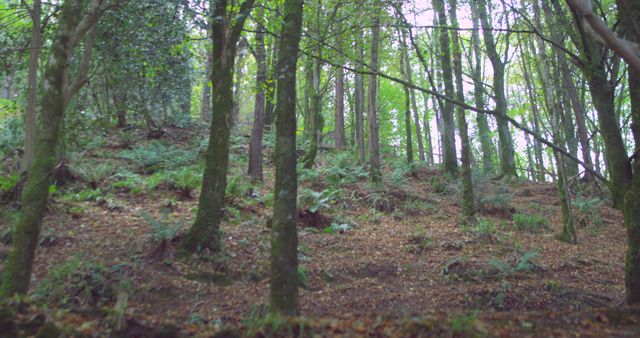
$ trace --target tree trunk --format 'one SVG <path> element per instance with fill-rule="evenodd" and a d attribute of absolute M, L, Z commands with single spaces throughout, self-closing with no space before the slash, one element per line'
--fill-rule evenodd
<path fill-rule="evenodd" d="M 28 86 L 27 105 L 25 110 L 24 139 L 24 152 L 21 164 L 21 170 L 27 173 L 32 163 L 35 152 L 37 111 L 37 87 L 39 58 L 41 49 L 41 21 L 40 17 L 41 13 L 41 0 L 34 0 L 33 7 L 30 11 L 30 15 L 32 20 L 31 36 L 29 56 L 28 79 Z"/>
<path fill-rule="evenodd" d="M 377 76 L 372 74 L 369 78 L 368 116 L 369 132 L 370 170 L 370 178 L 373 182 L 377 182 L 381 181 L 380 159 L 379 150 L 379 130 L 377 112 Z M 378 72 L 378 43 L 380 26 L 379 25 L 379 13 L 376 13 L 373 19 L 371 43 L 371 57 L 370 68 L 373 73 Z"/>
<path fill-rule="evenodd" d="M 49 189 L 56 160 L 56 148 L 59 143 L 60 131 L 65 109 L 66 99 L 65 94 L 68 75 L 68 67 L 74 48 L 90 28 L 95 25 L 102 13 L 95 8 L 96 1 L 91 3 L 88 15 L 93 15 L 92 19 L 86 21 L 88 27 L 79 27 L 78 23 L 82 20 L 83 2 L 79 0 L 65 0 L 62 5 L 62 11 L 59 17 L 59 26 L 56 38 L 53 41 L 43 80 L 39 119 L 33 162 L 27 174 L 27 179 L 21 197 L 21 212 L 20 219 L 14 230 L 13 247 L 6 263 L 0 296 L 7 297 L 16 293 L 23 294 L 28 292 L 32 268 L 43 218 L 47 207 Z"/>
<path fill-rule="evenodd" d="M 229 24 L 222 18 L 227 18 L 227 0 L 214 1 L 216 6 L 212 9 L 211 25 L 213 42 L 212 47 L 213 62 L 211 72 L 212 94 L 212 116 L 208 147 L 206 153 L 205 166 L 197 214 L 194 223 L 181 242 L 179 250 L 181 255 L 186 255 L 207 250 L 214 252 L 220 252 L 221 244 L 220 223 L 223 217 L 230 141 L 230 133 L 232 126 L 234 99 L 233 86 L 236 45 L 246 18 L 251 10 L 254 0 L 247 0 L 241 5 L 240 12 Z"/>
<path fill-rule="evenodd" d="M 627 231 L 627 251 L 625 271 L 626 302 L 631 305 L 640 303 L 640 159 L 634 155 L 632 164 L 633 174 L 631 185 L 625 197 L 624 214 L 625 224 Z M 635 143 L 634 154 L 640 153 L 640 72 L 630 66 L 628 72 L 629 91 L 631 106 L 631 116 L 632 120 L 631 127 Z M 640 35 L 637 24 L 640 13 L 640 4 L 637 2 L 617 0 L 618 9 L 621 14 L 621 28 L 626 39 L 640 44 Z"/>
<path fill-rule="evenodd" d="M 310 58 L 307 73 L 307 98 L 309 102 L 308 110 L 305 122 L 305 133 L 307 138 L 308 146 L 303 159 L 303 166 L 308 169 L 312 168 L 315 162 L 317 156 L 319 139 L 322 132 L 322 98 L 320 90 L 321 70 L 321 66 L 319 60 Z M 316 55 L 321 55 L 319 48 L 316 53 Z"/>
<path fill-rule="evenodd" d="M 118 93 L 119 91 L 118 89 L 114 95 L 113 99 L 114 103 L 114 107 L 116 108 L 117 121 L 117 125 L 119 128 L 123 128 L 127 126 L 126 115 L 127 93 Z"/>
<path fill-rule="evenodd" d="M 427 141 L 427 150 L 426 148 L 427 154 L 426 153 L 427 164 L 430 166 L 434 165 L 433 142 L 431 131 L 431 127 L 429 121 L 429 108 L 428 110 L 429 103 L 428 98 L 426 92 L 422 92 L 423 94 L 423 102 L 425 109 L 423 117 L 423 128 L 425 132 L 425 137 Z"/>
<path fill-rule="evenodd" d="M 355 75 L 355 106 L 356 140 L 360 163 L 365 163 L 366 159 L 364 124 L 364 95 L 365 91 L 364 86 L 364 82 L 361 74 L 357 73 Z M 361 31 L 358 41 L 359 59 L 364 62 L 364 44 Z"/>
<path fill-rule="evenodd" d="M 411 102 L 410 91 L 408 86 L 403 86 L 405 99 L 405 114 L 404 118 L 406 143 L 405 141 L 406 151 L 406 159 L 408 163 L 412 163 L 413 161 L 412 127 L 411 126 Z M 409 82 L 407 75 L 407 71 L 409 70 L 406 66 L 407 59 L 406 46 L 403 41 L 401 45 L 402 51 L 400 57 L 400 71 L 402 79 Z M 398 31 L 398 37 L 402 40 L 404 34 L 400 34 Z"/>
<path fill-rule="evenodd" d="M 413 111 L 413 122 L 415 126 L 419 160 L 423 162 L 425 161 L 425 149 L 422 134 L 419 115 L 417 107 L 416 97 L 414 88 L 408 88 L 410 93 L 411 107 Z M 413 83 L 412 76 L 412 70 L 406 41 L 407 39 L 406 28 L 401 26 L 399 39 L 401 40 L 401 58 L 404 59 L 404 70 L 405 76 L 402 78 L 409 83 Z"/>
<path fill-rule="evenodd" d="M 480 39 L 478 31 L 479 27 L 477 12 L 473 10 L 472 17 L 473 29 L 472 34 L 472 39 L 475 64 L 473 71 L 474 93 L 475 104 L 477 108 L 485 108 L 484 88 L 484 84 L 482 80 L 482 66 L 483 62 L 480 45 Z M 492 141 L 490 129 L 486 114 L 477 113 L 476 117 L 476 121 L 478 128 L 478 136 L 480 141 L 482 156 L 483 168 L 486 173 L 495 173 L 495 166 L 494 162 L 495 154 L 495 148 Z"/>
<path fill-rule="evenodd" d="M 265 128 L 269 131 L 274 123 L 275 117 L 275 106 L 276 88 L 274 84 L 277 80 L 275 77 L 277 62 L 279 56 L 278 51 L 279 40 L 275 36 L 272 43 L 273 45 L 271 56 L 271 63 L 270 68 L 265 95 L 266 99 L 265 116 Z"/>
<path fill-rule="evenodd" d="M 505 80 L 505 66 L 497 50 L 492 28 L 491 21 L 487 13 L 486 0 L 475 0 L 477 9 L 481 24 L 487 53 L 493 67 L 493 83 L 495 96 L 496 110 L 499 114 L 507 116 L 507 103 L 504 84 Z M 500 160 L 501 174 L 507 176 L 517 176 L 515 164 L 515 153 L 509 125 L 507 120 L 501 118 L 497 118 L 500 153 Z"/>
<path fill-rule="evenodd" d="M 211 106 L 211 99 L 210 94 L 212 85 L 210 81 L 211 77 L 211 70 L 213 62 L 213 58 L 212 51 L 209 49 L 206 54 L 205 78 L 201 98 L 201 105 L 200 116 L 203 121 L 210 122 L 212 113 Z"/>
<path fill-rule="evenodd" d="M 461 142 L 461 168 L 463 192 L 462 199 L 462 210 L 466 223 L 472 224 L 474 220 L 475 210 L 475 203 L 472 180 L 470 139 L 469 141 L 465 110 L 462 106 L 456 106 L 456 115 L 458 130 Z M 454 29 L 452 32 L 453 64 L 456 86 L 456 99 L 461 102 L 465 102 L 463 82 L 462 56 L 457 28 L 458 28 L 457 13 L 457 5 L 456 0 L 450 0 L 450 11 L 451 25 Z"/>
<path fill-rule="evenodd" d="M 255 33 L 255 56 L 257 65 L 255 102 L 254 113 L 254 118 L 249 149 L 249 162 L 248 173 L 251 177 L 253 182 L 262 181 L 263 177 L 262 162 L 262 142 L 264 126 L 265 108 L 265 94 L 267 69 L 264 38 L 264 32 L 260 30 Z M 264 18 L 264 10 L 261 6 L 257 18 Z"/>
<path fill-rule="evenodd" d="M 343 150 L 345 147 L 345 137 L 344 114 L 344 71 L 342 67 L 338 67 L 336 70 L 335 103 L 335 143 L 336 149 Z"/>
<path fill-rule="evenodd" d="M 458 173 L 457 154 L 455 140 L 454 106 L 448 99 L 444 104 L 444 110 L 442 113 L 444 132 L 443 146 L 444 158 L 444 172 L 456 177 Z M 451 64 L 451 59 L 449 43 L 449 34 L 448 30 L 442 30 L 439 32 L 440 50 L 440 65 L 442 69 L 442 73 L 445 89 L 445 95 L 450 98 L 454 98 L 455 94 Z M 440 26 L 447 26 L 447 20 L 444 0 L 433 0 L 434 9 L 438 14 L 438 20 Z"/>
<path fill-rule="evenodd" d="M 243 76 L 244 78 L 244 58 L 246 55 L 245 46 L 244 42 L 239 45 L 238 56 L 235 65 L 236 69 L 235 78 L 233 82 L 233 98 L 232 119 L 232 123 L 231 128 L 232 128 L 238 125 L 240 116 L 240 106 L 241 98 L 240 98 Z"/>
<path fill-rule="evenodd" d="M 276 136 L 276 170 L 275 177 L 274 210 L 272 224 L 271 257 L 270 303 L 270 312 L 288 316 L 297 316 L 299 312 L 298 298 L 297 251 L 297 196 L 296 149 L 296 67 L 302 23 L 303 0 L 286 0 L 284 7 L 284 20 L 281 33 L 280 50 L 277 65 L 277 100 L 276 113 L 277 117 Z"/>

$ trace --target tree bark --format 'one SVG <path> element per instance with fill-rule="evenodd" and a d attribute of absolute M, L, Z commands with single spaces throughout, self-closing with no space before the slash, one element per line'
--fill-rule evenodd
<path fill-rule="evenodd" d="M 454 105 L 447 100 L 444 104 L 444 110 L 442 113 L 443 126 L 444 130 L 443 147 L 444 157 L 443 161 L 445 174 L 446 173 L 456 177 L 458 173 L 457 154 L 455 139 Z M 449 45 L 449 34 L 448 30 L 442 30 L 439 32 L 440 50 L 440 65 L 442 69 L 442 73 L 445 89 L 445 96 L 454 98 L 455 94 L 451 64 L 451 53 Z M 447 19 L 444 0 L 433 0 L 434 9 L 438 14 L 438 20 L 440 26 L 447 26 Z"/>
<path fill-rule="evenodd" d="M 81 0 L 65 0 L 62 5 L 57 35 L 52 44 L 50 56 L 44 73 L 39 117 L 33 162 L 27 173 L 27 179 L 21 197 L 21 212 L 20 219 L 14 231 L 13 246 L 5 267 L 0 296 L 7 297 L 17 293 L 25 294 L 29 288 L 31 273 L 41 227 L 48 200 L 49 189 L 56 160 L 56 148 L 59 143 L 60 131 L 67 100 L 64 93 L 67 89 L 68 67 L 75 47 L 89 29 L 93 27 L 101 16 L 104 8 L 104 1 L 92 0 L 87 15 L 82 15 L 83 8 Z M 91 20 L 87 24 L 87 16 L 91 16 Z"/>
<path fill-rule="evenodd" d="M 211 91 L 211 70 L 213 62 L 213 57 L 211 49 L 209 49 L 206 54 L 205 78 L 201 98 L 201 105 L 200 116 L 203 121 L 210 122 L 212 113 L 211 108 L 211 99 L 210 95 Z"/>
<path fill-rule="evenodd" d="M 345 136 L 344 113 L 344 71 L 342 67 L 338 67 L 336 70 L 335 102 L 335 143 L 336 149 L 343 150 L 345 147 Z"/>
<path fill-rule="evenodd" d="M 263 181 L 262 158 L 262 142 L 264 126 L 265 108 L 265 95 L 267 68 L 265 50 L 264 33 L 260 28 L 255 35 L 255 57 L 257 65 L 256 84 L 256 90 L 254 112 L 254 118 L 249 149 L 249 162 L 248 173 L 251 177 L 253 182 Z M 261 6 L 257 18 L 264 18 L 264 10 Z"/>
<path fill-rule="evenodd" d="M 463 191 L 462 200 L 462 211 L 465 218 L 465 222 L 472 224 L 474 220 L 475 210 L 475 201 L 472 181 L 471 158 L 470 140 L 468 134 L 465 110 L 462 106 L 456 106 L 456 115 L 458 130 L 461 142 L 461 170 Z M 454 28 L 458 28 L 457 13 L 457 5 L 456 0 L 450 0 L 450 13 L 451 25 L 454 29 L 452 33 L 453 63 L 453 68 L 455 76 L 456 92 L 456 97 L 459 102 L 465 102 L 464 93 L 462 63 L 462 55 L 459 40 L 458 31 Z"/>
<path fill-rule="evenodd" d="M 211 25 L 213 42 L 212 47 L 213 62 L 211 72 L 213 108 L 208 147 L 206 153 L 205 166 L 197 214 L 194 223 L 180 244 L 179 251 L 182 256 L 206 250 L 213 252 L 220 252 L 221 244 L 220 223 L 223 217 L 230 141 L 230 133 L 233 122 L 233 113 L 234 99 L 233 86 L 236 45 L 245 21 L 253 6 L 254 0 L 247 0 L 242 3 L 239 14 L 231 22 L 227 22 L 227 0 L 214 1 L 215 6 L 212 10 Z"/>
<path fill-rule="evenodd" d="M 370 178 L 373 182 L 377 182 L 381 181 L 380 157 L 379 152 L 379 130 L 377 112 L 377 75 L 369 75 L 369 82 L 368 114 L 369 134 L 369 146 L 370 156 L 369 160 L 370 168 Z M 380 26 L 379 25 L 379 12 L 373 17 L 371 44 L 371 58 L 370 67 L 372 72 L 378 72 L 378 43 Z"/>
<path fill-rule="evenodd" d="M 487 13 L 487 9 L 486 0 L 475 0 L 478 13 L 483 31 L 484 40 L 488 56 L 493 67 L 493 84 L 495 97 L 496 109 L 501 115 L 508 116 L 507 103 L 504 84 L 505 80 L 505 65 L 498 53 L 493 35 L 492 25 L 490 23 L 490 19 Z M 507 176 L 517 176 L 515 164 L 515 152 L 508 122 L 502 118 L 497 118 L 498 131 L 500 151 L 500 160 L 501 174 Z"/>
<path fill-rule="evenodd" d="M 24 139 L 24 152 L 21 164 L 21 170 L 26 173 L 31 166 L 35 152 L 36 135 L 37 105 L 38 96 L 37 98 L 38 69 L 41 47 L 41 21 L 40 17 L 41 13 L 41 0 L 34 0 L 33 6 L 30 10 L 30 14 L 32 21 L 29 61 L 28 74 L 28 84 L 27 105 L 25 110 Z"/>
<path fill-rule="evenodd" d="M 361 74 L 357 73 L 355 75 L 355 106 L 356 140 L 360 163 L 365 163 L 366 159 L 364 124 L 364 95 L 365 91 L 364 86 L 364 82 Z M 363 32 L 360 32 L 358 42 L 359 57 L 360 61 L 364 61 L 364 45 L 362 36 Z"/>
<path fill-rule="evenodd" d="M 472 16 L 472 22 L 474 30 L 472 32 L 472 39 L 475 64 L 473 70 L 474 96 L 476 107 L 481 108 L 485 108 L 484 88 L 484 84 L 482 80 L 482 67 L 483 61 L 480 46 L 480 39 L 478 31 L 479 27 L 477 11 L 473 11 Z M 478 136 L 480 141 L 482 156 L 483 168 L 486 173 L 495 173 L 495 166 L 494 162 L 495 154 L 495 148 L 492 141 L 488 120 L 485 114 L 476 113 L 476 121 L 478 128 Z"/>
<path fill-rule="evenodd" d="M 297 252 L 297 230 L 296 226 L 297 214 L 296 134 L 296 66 L 301 33 L 303 8 L 303 0 L 285 0 L 284 15 L 280 44 L 280 51 L 276 68 L 278 76 L 277 80 L 276 133 L 276 163 L 274 205 L 272 228 L 271 253 L 270 312 L 277 314 L 296 317 L 299 313 L 298 297 Z"/>

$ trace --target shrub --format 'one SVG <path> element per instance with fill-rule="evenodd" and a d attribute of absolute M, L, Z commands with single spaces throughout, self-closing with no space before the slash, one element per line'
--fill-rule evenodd
<path fill-rule="evenodd" d="M 190 164 L 196 161 L 198 156 L 196 151 L 190 151 L 166 145 L 159 141 L 154 141 L 146 144 L 138 145 L 130 149 L 120 151 L 117 155 L 117 157 L 131 162 L 140 170 L 153 172 L 161 168 L 168 169 L 182 167 Z"/>
<path fill-rule="evenodd" d="M 513 228 L 518 231 L 535 232 L 539 232 L 547 228 L 548 228 L 548 220 L 541 216 L 533 214 L 533 215 L 517 213 L 513 215 Z"/>
<path fill-rule="evenodd" d="M 173 223 L 168 220 L 168 212 L 163 212 L 163 218 L 160 220 L 154 219 L 151 215 L 142 210 L 141 215 L 145 221 L 151 225 L 152 229 L 152 239 L 156 242 L 163 244 L 165 244 L 175 239 L 182 225 L 181 221 Z"/>
<path fill-rule="evenodd" d="M 598 197 L 589 197 L 582 194 L 578 194 L 574 200 L 572 201 L 572 205 L 577 208 L 579 212 L 578 219 L 578 224 L 582 226 L 598 226 L 602 224 L 601 211 L 603 205 L 606 202 Z"/>
<path fill-rule="evenodd" d="M 539 268 L 533 261 L 539 254 L 537 251 L 529 250 L 516 259 L 514 262 L 504 261 L 494 259 L 489 262 L 489 264 L 500 272 L 506 275 L 512 275 L 516 273 L 525 272 L 530 272 Z"/>
<path fill-rule="evenodd" d="M 138 194 L 144 191 L 145 185 L 144 179 L 141 175 L 137 174 L 127 171 L 123 171 L 112 176 L 117 180 L 110 184 L 111 188 L 118 189 L 123 189 L 128 191 L 134 194 Z"/>
<path fill-rule="evenodd" d="M 245 180 L 241 175 L 235 175 L 230 177 L 228 180 L 225 192 L 225 196 L 228 198 L 239 198 L 247 195 L 252 190 L 253 186 L 249 180 Z"/>
<path fill-rule="evenodd" d="M 108 163 L 104 162 L 99 163 L 91 162 L 79 162 L 71 164 L 69 167 L 72 173 L 77 177 L 88 184 L 94 189 L 98 187 L 100 183 L 106 179 L 113 174 L 114 169 L 112 165 Z"/>
<path fill-rule="evenodd" d="M 42 298 L 65 305 L 86 306 L 94 306 L 103 304 L 114 300 L 116 293 L 116 281 L 110 271 L 104 266 L 98 263 L 79 257 L 74 257 L 50 271 L 39 284 L 35 291 L 35 295 Z"/>
<path fill-rule="evenodd" d="M 99 189 L 84 189 L 76 193 L 71 193 L 65 194 L 61 199 L 71 201 L 78 202 L 87 201 L 91 201 L 95 200 L 103 195 L 102 191 Z"/>
<path fill-rule="evenodd" d="M 9 106 L 3 106 L 3 103 L 11 102 L 13 105 L 13 101 L 11 101 L 0 98 L 0 158 L 3 158 L 10 152 L 21 147 L 24 139 L 23 129 L 23 117 L 17 114 L 3 115 L 3 111 L 13 111 L 12 107 L 5 110 L 4 109 Z"/>
<path fill-rule="evenodd" d="M 298 195 L 298 204 L 299 208 L 308 210 L 313 213 L 317 212 L 323 209 L 330 208 L 333 201 L 335 197 L 339 192 L 339 190 L 329 189 L 320 191 L 320 192 L 309 189 L 303 189 Z"/>
<path fill-rule="evenodd" d="M 197 190 L 202 184 L 202 166 L 188 166 L 179 169 L 159 171 L 151 175 L 145 182 L 145 187 L 149 190 L 157 189 L 162 186 L 166 188 L 179 191 L 182 196 L 191 197 L 192 191 Z"/>
<path fill-rule="evenodd" d="M 495 225 L 491 220 L 484 218 L 479 218 L 474 225 L 473 224 L 472 230 L 476 235 L 481 236 L 495 233 L 496 229 Z"/>
<path fill-rule="evenodd" d="M 298 266 L 297 271 L 298 280 L 299 286 L 303 288 L 307 288 L 308 286 L 309 271 L 303 266 Z"/>
<path fill-rule="evenodd" d="M 16 186 L 20 180 L 20 177 L 17 175 L 8 175 L 6 176 L 0 176 L 0 195 L 1 197 L 4 193 L 12 191 Z"/>

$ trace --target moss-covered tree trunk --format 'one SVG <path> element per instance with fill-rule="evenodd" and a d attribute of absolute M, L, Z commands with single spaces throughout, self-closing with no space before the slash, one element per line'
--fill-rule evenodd
<path fill-rule="evenodd" d="M 486 47 L 487 53 L 493 67 L 493 86 L 495 97 L 496 111 L 503 115 L 507 116 L 507 103 L 505 89 L 505 65 L 498 53 L 492 30 L 491 19 L 487 13 L 486 0 L 475 0 L 478 13 L 483 31 L 484 41 Z M 511 134 L 507 119 L 497 118 L 497 128 L 499 140 L 500 153 L 500 162 L 501 174 L 507 176 L 517 176 L 515 161 L 515 153 Z"/>
<path fill-rule="evenodd" d="M 203 89 L 201 94 L 201 98 L 200 117 L 202 121 L 210 122 L 211 116 L 211 85 L 210 81 L 211 77 L 211 69 L 213 62 L 212 50 L 211 52 L 210 48 L 206 53 L 205 76 L 203 85 Z"/>
<path fill-rule="evenodd" d="M 370 168 L 370 179 L 374 182 L 379 182 L 381 179 L 381 167 L 379 149 L 379 129 L 377 111 L 377 76 L 373 74 L 369 76 L 368 116 L 369 134 L 369 149 L 370 155 L 369 160 Z M 378 43 L 380 26 L 379 21 L 379 13 L 376 13 L 373 19 L 371 41 L 371 59 L 370 63 L 371 71 L 375 73 L 378 71 Z"/>
<path fill-rule="evenodd" d="M 465 222 L 472 223 L 475 213 L 475 201 L 472 181 L 471 158 L 471 147 L 468 133 L 465 109 L 460 106 L 456 106 L 456 116 L 458 131 L 461 142 L 461 174 L 463 190 L 462 201 L 462 210 L 465 217 Z M 461 102 L 465 102 L 463 81 L 462 56 L 457 28 L 458 28 L 457 13 L 457 4 L 456 0 L 449 0 L 449 9 L 451 25 L 454 29 L 451 35 L 452 39 L 453 61 L 453 68 L 455 76 L 456 92 L 456 99 Z"/>
<path fill-rule="evenodd" d="M 194 223 L 181 242 L 179 251 L 183 254 L 189 254 L 206 250 L 213 252 L 219 252 L 222 244 L 219 226 L 223 218 L 230 139 L 230 133 L 233 121 L 234 96 L 233 91 L 234 65 L 236 50 L 236 45 L 246 18 L 251 10 L 254 0 L 246 0 L 242 5 L 238 13 L 227 13 L 227 0 L 219 0 L 212 3 L 216 6 L 212 8 L 211 27 L 213 63 L 211 69 L 212 97 L 212 116 L 208 147 L 206 153 L 205 165 L 197 215 Z M 229 22 L 229 14 L 233 15 L 234 19 Z"/>
<path fill-rule="evenodd" d="M 90 27 L 78 26 L 82 19 L 83 1 L 77 0 L 66 0 L 62 5 L 57 34 L 52 44 L 43 79 L 39 118 L 37 122 L 37 135 L 34 151 L 34 157 L 30 168 L 27 173 L 27 178 L 21 198 L 21 210 L 20 219 L 14 231 L 13 246 L 5 267 L 2 286 L 0 290 L 0 296 L 9 296 L 16 293 L 23 294 L 28 291 L 32 268 L 43 218 L 47 207 L 49 188 L 52 178 L 52 174 L 56 161 L 56 148 L 59 143 L 60 132 L 66 104 L 66 99 L 72 98 L 65 95 L 68 76 L 68 67 L 74 48 L 90 28 L 94 26 L 101 15 L 97 8 L 90 7 L 90 14 L 96 16 L 86 23 Z"/>
<path fill-rule="evenodd" d="M 428 97 L 426 92 L 422 92 L 423 96 L 424 111 L 423 118 L 423 129 L 425 134 L 426 146 L 426 157 L 427 165 L 432 166 L 434 163 L 433 144 L 433 140 L 431 132 L 430 119 L 429 102 Z"/>
<path fill-rule="evenodd" d="M 33 6 L 30 10 L 30 15 L 32 20 L 31 36 L 29 56 L 28 79 L 28 84 L 27 105 L 25 111 L 24 134 L 24 151 L 20 169 L 25 173 L 30 168 L 35 153 L 36 133 L 37 92 L 38 76 L 38 66 L 40 57 L 41 45 L 41 0 L 33 0 Z"/>
<path fill-rule="evenodd" d="M 474 30 L 472 32 L 472 38 L 474 58 L 473 78 L 474 86 L 474 99 L 477 108 L 484 108 L 486 104 L 484 96 L 484 84 L 482 80 L 482 68 L 483 62 L 480 45 L 479 27 L 477 11 L 473 11 L 472 16 L 472 22 Z M 495 168 L 494 160 L 495 156 L 495 148 L 492 141 L 491 132 L 486 114 L 477 113 L 476 122 L 478 129 L 478 137 L 480 141 L 483 167 L 484 171 L 488 173 L 495 173 Z"/>
<path fill-rule="evenodd" d="M 267 86 L 265 90 L 266 103 L 265 112 L 265 129 L 270 131 L 275 119 L 275 104 L 276 88 L 275 84 L 277 79 L 275 77 L 275 69 L 277 65 L 278 53 L 278 48 L 279 40 L 277 37 L 273 37 L 271 41 L 272 48 L 271 53 L 269 71 L 267 78 Z M 279 14 L 275 14 L 273 19 L 277 19 L 278 15 Z"/>
<path fill-rule="evenodd" d="M 454 176 L 458 174 L 457 154 L 455 140 L 455 131 L 454 106 L 448 99 L 444 104 L 444 111 L 442 112 L 443 128 L 443 158 L 444 172 Z M 451 64 L 451 52 L 449 46 L 450 42 L 448 29 L 439 31 L 440 53 L 440 63 L 445 90 L 445 95 L 450 98 L 455 97 L 455 91 L 453 81 L 453 74 Z M 438 24 L 442 26 L 447 26 L 447 18 L 444 0 L 433 0 L 434 9 L 438 15 Z"/>
<path fill-rule="evenodd" d="M 284 6 L 284 16 L 280 44 L 280 52 L 277 64 L 277 75 L 276 134 L 276 144 L 275 157 L 276 167 L 275 178 L 274 211 L 272 223 L 271 258 L 270 303 L 270 312 L 288 316 L 295 316 L 299 314 L 298 294 L 297 257 L 297 184 L 296 161 L 296 79 L 297 59 L 302 26 L 303 0 L 286 0 Z"/>
<path fill-rule="evenodd" d="M 626 300 L 627 304 L 640 304 L 640 158 L 634 156 L 632 160 L 633 175 L 630 187 L 625 197 L 624 214 L 625 225 L 627 230 L 627 251 L 625 271 Z M 632 122 L 631 127 L 635 143 L 634 154 L 640 154 L 640 72 L 629 66 L 628 75 Z M 621 13 L 621 25 L 625 38 L 640 44 L 640 37 L 637 29 L 640 16 L 640 3 L 636 2 L 617 0 L 618 9 Z"/>
<path fill-rule="evenodd" d="M 366 159 L 364 123 L 364 102 L 365 104 L 364 96 L 365 90 L 363 76 L 359 73 L 355 73 L 354 78 L 355 86 L 354 90 L 355 112 L 355 129 L 356 141 L 359 158 L 360 163 L 365 163 Z M 360 61 L 364 61 L 364 52 L 363 33 L 362 30 L 357 37 L 359 58 Z"/>
<path fill-rule="evenodd" d="M 249 148 L 249 162 L 248 173 L 251 177 L 253 182 L 263 181 L 262 158 L 262 142 L 264 126 L 265 110 L 265 96 L 267 69 L 265 50 L 264 33 L 260 28 L 255 35 L 255 57 L 257 65 L 256 74 L 256 91 L 254 107 L 254 117 Z M 261 19 L 264 17 L 264 10 L 261 6 L 257 17 Z"/>
<path fill-rule="evenodd" d="M 412 127 L 411 124 L 411 94 L 409 89 L 407 86 L 403 86 L 404 91 L 405 105 L 404 123 L 405 125 L 405 143 L 406 159 L 408 163 L 412 163 L 413 161 Z M 400 57 L 400 70 L 402 79 L 409 82 L 406 64 L 407 60 L 406 46 L 403 41 L 401 44 L 402 51 Z M 398 32 L 398 38 L 403 40 L 403 35 Z"/>

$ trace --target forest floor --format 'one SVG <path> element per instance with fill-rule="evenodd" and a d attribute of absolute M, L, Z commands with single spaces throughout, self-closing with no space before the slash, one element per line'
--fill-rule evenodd
<path fill-rule="evenodd" d="M 34 269 L 34 296 L 55 307 L 74 309 L 57 317 L 48 312 L 45 317 L 76 324 L 76 330 L 92 333 L 128 327 L 127 336 L 145 336 L 146 328 L 169 322 L 184 334 L 206 336 L 217 332 L 250 335 L 277 329 L 280 335 L 294 335 L 301 331 L 326 336 L 432 336 L 637 336 L 640 332 L 640 310 L 620 307 L 624 299 L 624 260 L 626 243 L 621 214 L 607 206 L 593 205 L 594 213 L 575 211 L 579 220 L 577 245 L 564 243 L 554 237 L 561 231 L 561 213 L 555 185 L 513 180 L 508 182 L 485 179 L 476 186 L 482 211 L 477 223 L 462 225 L 456 182 L 446 179 L 434 168 L 418 167 L 403 172 L 388 166 L 383 185 L 371 185 L 348 163 L 341 168 L 333 154 L 323 154 L 319 160 L 319 170 L 300 173 L 300 191 L 310 197 L 300 204 L 299 255 L 301 321 L 274 322 L 264 318 L 269 293 L 270 193 L 273 187 L 273 167 L 267 163 L 264 184 L 253 186 L 245 184 L 246 146 L 237 143 L 230 161 L 237 192 L 228 199 L 227 216 L 223 224 L 224 250 L 223 255 L 204 255 L 190 259 L 175 258 L 175 246 L 194 218 L 197 205 L 196 194 L 162 185 L 142 192 L 128 188 L 111 188 L 107 196 L 107 181 L 89 182 L 92 190 L 105 194 L 65 199 L 70 193 L 83 194 L 89 184 L 75 176 L 56 193 L 45 220 Z M 116 167 L 131 165 L 116 154 L 133 145 L 122 146 L 122 140 L 108 135 L 101 145 L 83 154 L 83 159 Z M 191 136 L 173 136 L 161 142 L 187 148 Z M 177 233 L 164 243 L 158 236 L 176 227 Z M 6 254 L 10 244 L 4 243 L 0 248 Z M 231 326 L 240 331 L 220 331 Z M 23 314 L 23 321 L 36 318 Z"/>

